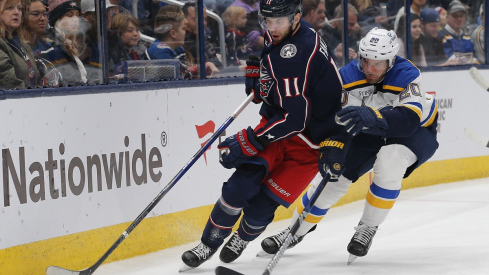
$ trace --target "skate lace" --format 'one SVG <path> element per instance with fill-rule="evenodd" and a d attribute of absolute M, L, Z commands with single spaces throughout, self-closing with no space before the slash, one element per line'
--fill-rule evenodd
<path fill-rule="evenodd" d="M 237 254 L 240 254 L 240 251 L 247 247 L 247 244 L 250 242 L 242 240 L 239 236 L 240 235 L 235 234 L 232 238 L 228 246 L 227 247 L 232 251 Z"/>
<path fill-rule="evenodd" d="M 288 228 L 273 236 L 272 238 L 279 246 L 283 244 L 284 243 L 286 238 L 290 231 L 290 230 L 289 226 Z M 295 235 L 292 240 L 290 244 L 295 244 L 297 241 L 298 243 L 299 236 L 297 235 Z"/>
<path fill-rule="evenodd" d="M 273 239 L 276 241 L 280 244 L 282 244 L 290 230 L 291 229 L 287 228 L 286 229 L 277 234 L 278 235 L 273 236 Z"/>
<path fill-rule="evenodd" d="M 207 259 L 209 256 L 213 251 L 213 249 L 201 243 L 196 247 L 191 250 L 192 254 L 193 253 L 201 259 Z"/>
<path fill-rule="evenodd" d="M 361 224 L 356 227 L 355 226 L 356 233 L 355 233 L 353 238 L 358 242 L 364 245 L 367 245 L 375 234 L 378 229 L 377 227 L 370 227 L 364 224 Z"/>

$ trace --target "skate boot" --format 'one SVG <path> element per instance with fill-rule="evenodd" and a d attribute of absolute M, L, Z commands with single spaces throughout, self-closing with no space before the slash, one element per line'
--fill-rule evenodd
<path fill-rule="evenodd" d="M 181 268 L 179 272 L 182 272 L 187 271 L 193 269 L 199 266 L 203 263 L 208 260 L 214 255 L 217 250 L 211 248 L 202 243 L 199 244 L 199 245 L 192 249 L 187 251 L 182 254 L 182 260 L 184 264 Z"/>
<path fill-rule="evenodd" d="M 366 225 L 361 222 L 359 222 L 358 226 L 354 228 L 356 231 L 347 247 L 347 249 L 350 254 L 348 264 L 351 264 L 357 257 L 361 257 L 366 255 L 372 243 L 373 238 L 378 230 L 378 226 L 370 227 Z"/>
<path fill-rule="evenodd" d="M 230 239 L 225 245 L 221 251 L 220 254 L 220 260 L 225 263 L 229 263 L 232 262 L 238 258 L 242 253 L 246 247 L 248 245 L 249 241 L 245 241 L 241 239 L 237 231 L 236 230 Z"/>
<path fill-rule="evenodd" d="M 268 237 L 262 241 L 261 246 L 264 252 L 268 254 L 276 254 L 279 250 L 283 243 L 284 243 L 287 236 L 290 231 L 290 227 L 286 228 L 286 229 L 275 235 Z M 305 235 L 301 236 L 296 235 L 291 242 L 287 248 L 288 249 L 292 248 L 300 242 L 302 241 L 305 236 Z M 314 225 L 306 234 L 306 235 L 311 232 L 315 230 L 317 226 L 318 225 Z M 257 256 L 261 256 L 261 252 L 260 254 L 259 252 Z"/>

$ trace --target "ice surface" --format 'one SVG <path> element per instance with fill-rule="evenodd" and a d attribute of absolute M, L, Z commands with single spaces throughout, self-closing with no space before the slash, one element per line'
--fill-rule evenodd
<path fill-rule="evenodd" d="M 359 201 L 343 206 L 331 209 L 315 231 L 310 234 L 297 246 L 286 252 L 272 274 L 290 275 L 325 274 L 445 274 L 489 274 L 489 178 L 431 186 L 402 191 L 394 207 L 384 223 L 380 226 L 368 255 L 358 259 L 347 267 L 348 254 L 346 247 L 362 214 L 364 201 Z M 196 246 L 197 242 L 102 266 L 94 273 L 98 275 L 131 275 L 214 274 L 215 266 L 222 265 L 248 275 L 261 274 L 272 257 L 255 258 L 256 253 L 260 250 L 260 242 L 265 237 L 278 232 L 288 225 L 289 221 L 281 221 L 272 224 L 257 240 L 249 244 L 241 257 L 233 263 L 225 264 L 219 261 L 218 251 L 213 258 L 198 268 L 184 273 L 178 273 L 181 263 L 181 255 L 184 251 Z"/>

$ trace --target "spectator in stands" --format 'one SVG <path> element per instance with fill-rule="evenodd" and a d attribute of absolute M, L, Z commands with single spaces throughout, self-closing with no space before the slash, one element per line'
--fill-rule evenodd
<path fill-rule="evenodd" d="M 183 47 L 187 28 L 186 25 L 186 20 L 180 8 L 176 6 L 164 6 L 167 7 L 174 7 L 176 11 L 163 11 L 161 8 L 156 17 L 154 30 L 156 39 L 147 50 L 148 59 L 178 59 L 181 54 L 185 55 L 185 51 Z"/>
<path fill-rule="evenodd" d="M 326 11 L 325 0 L 319 0 L 318 6 L 316 12 L 317 16 L 316 17 L 316 21 L 311 24 L 314 29 L 318 32 L 322 32 L 321 31 L 325 25 L 325 24 L 329 24 L 328 20 L 326 16 Z M 320 36 L 322 36 L 322 33 L 320 33 Z"/>
<path fill-rule="evenodd" d="M 61 78 L 60 74 L 49 60 L 53 59 L 52 57 L 54 48 L 47 37 L 46 31 L 48 14 L 46 5 L 40 0 L 24 0 L 22 7 L 22 21 L 19 30 L 19 37 L 29 45 L 32 51 L 41 80 L 40 85 L 42 86 L 55 87 L 59 86 Z"/>
<path fill-rule="evenodd" d="M 308 22 L 312 26 L 316 20 L 317 16 L 317 9 L 319 4 L 319 0 L 302 0 L 302 19 L 303 19 Z"/>
<path fill-rule="evenodd" d="M 411 14 L 416 14 L 419 16 L 421 11 L 425 5 L 426 4 L 426 0 L 412 0 L 412 5 L 411 3 L 410 10 Z M 394 25 L 394 31 L 397 33 L 399 33 L 399 31 L 403 31 L 398 28 L 399 24 L 399 20 L 401 16 L 405 14 L 405 8 L 404 6 L 400 8 L 397 14 Z"/>
<path fill-rule="evenodd" d="M 178 59 L 181 64 L 181 76 L 185 79 L 190 79 L 197 76 L 197 67 L 193 59 L 188 60 L 184 47 L 187 28 L 187 22 L 182 11 L 179 7 L 167 5 L 161 8 L 158 13 L 155 22 L 155 33 L 156 39 L 148 49 L 147 51 L 148 59 Z M 206 62 L 207 75 L 219 74 L 219 71 L 212 62 Z"/>
<path fill-rule="evenodd" d="M 481 4 L 479 14 L 480 14 L 480 18 L 481 24 L 472 32 L 471 36 L 471 40 L 474 46 L 475 57 L 476 57 L 479 62 L 479 63 L 484 64 L 486 60 L 485 57 L 485 38 L 484 40 L 485 34 L 484 36 L 485 28 L 485 15 L 484 4 Z"/>
<path fill-rule="evenodd" d="M 442 7 L 436 7 L 435 10 L 439 13 L 440 19 L 440 28 L 439 30 L 443 29 L 445 27 L 446 23 L 447 11 Z"/>
<path fill-rule="evenodd" d="M 123 73 L 123 62 L 127 60 L 139 60 L 141 59 L 137 52 L 133 50 L 133 47 L 137 45 L 140 38 L 140 26 L 138 21 L 133 15 L 123 13 L 122 14 L 118 14 L 113 17 L 110 32 L 108 33 L 109 53 L 109 77 Z"/>
<path fill-rule="evenodd" d="M 439 29 L 441 19 L 438 12 L 434 9 L 430 8 L 426 8 L 421 11 L 420 15 L 421 25 L 422 32 L 419 39 L 422 46 L 424 50 L 427 66 L 441 66 L 448 65 L 446 56 L 445 55 L 441 39 L 438 36 Z"/>
<path fill-rule="evenodd" d="M 95 83 L 100 84 L 103 78 L 102 71 L 102 62 L 99 47 L 99 40 L 102 39 L 98 37 L 98 24 L 96 14 L 95 0 L 84 0 L 81 2 L 82 20 L 80 23 L 80 30 L 87 30 L 80 33 L 85 34 L 84 38 L 79 36 L 79 40 L 78 57 L 83 63 L 87 71 L 87 78 L 89 83 Z M 112 19 L 119 11 L 117 5 L 112 4 L 107 0 L 106 3 L 106 24 L 107 30 L 110 30 Z"/>
<path fill-rule="evenodd" d="M 0 0 L 0 89 L 21 89 L 29 87 L 34 89 L 38 84 L 39 74 L 32 53 L 28 44 L 21 41 L 17 31 L 21 23 L 22 12 L 20 0 Z"/>
<path fill-rule="evenodd" d="M 241 7 L 237 6 L 229 6 L 222 15 L 222 18 L 226 26 L 227 30 L 225 36 L 226 48 L 226 52 L 228 65 L 234 65 L 238 66 L 247 64 L 242 64 L 241 60 L 247 60 L 252 52 L 248 42 L 245 35 L 241 30 L 246 26 L 247 18 L 247 14 L 245 9 Z"/>
<path fill-rule="evenodd" d="M 196 59 L 198 46 L 196 42 L 197 30 L 196 11 L 195 7 L 195 3 L 191 3 L 187 2 L 182 9 L 185 15 L 187 22 L 187 30 L 185 38 L 185 47 L 188 52 L 191 56 L 191 58 L 188 58 L 189 63 L 194 59 Z M 206 62 L 212 62 L 217 69 L 222 68 L 222 64 L 218 58 L 215 50 L 211 43 L 207 40 L 204 41 L 205 47 L 205 58 Z M 207 26 L 207 14 L 205 8 L 203 12 L 204 20 L 204 30 Z"/>
<path fill-rule="evenodd" d="M 19 34 L 29 45 L 33 52 L 34 57 L 38 57 L 45 56 L 46 52 L 53 49 L 46 36 L 46 29 L 48 22 L 48 14 L 46 5 L 40 0 L 24 0 L 22 4 L 22 19 L 21 24 L 19 28 Z"/>
<path fill-rule="evenodd" d="M 427 67 L 425 55 L 423 47 L 420 42 L 421 28 L 421 22 L 419 17 L 415 14 L 411 14 L 410 19 L 411 23 L 410 24 L 411 46 L 411 56 L 410 60 L 417 66 Z M 405 40 L 405 32 L 401 30 L 398 34 L 398 40 L 400 47 L 397 55 L 407 59 L 406 53 Z M 399 22 L 399 29 L 402 30 L 406 29 L 405 26 L 405 15 L 402 15 Z"/>
<path fill-rule="evenodd" d="M 247 18 L 248 20 L 244 31 L 246 34 L 246 38 L 250 43 L 254 55 L 260 55 L 261 51 L 264 45 L 263 29 L 260 27 L 258 14 L 259 8 L 259 1 L 253 0 L 235 0 L 230 6 L 238 6 L 242 7 L 246 10 L 247 14 Z"/>
<path fill-rule="evenodd" d="M 341 64 L 343 61 L 343 46 L 342 42 L 343 28 L 343 17 L 342 8 L 340 4 L 335 8 L 334 15 L 334 19 L 330 21 L 331 26 L 326 25 L 323 32 L 324 34 L 323 38 L 327 43 L 330 48 L 334 49 L 333 54 L 337 62 Z M 348 33 L 349 59 L 350 61 L 357 58 L 358 46 L 361 37 L 360 34 L 360 27 L 357 20 L 358 16 L 358 11 L 352 4 L 348 4 Z"/>
<path fill-rule="evenodd" d="M 448 11 L 447 24 L 438 34 L 438 38 L 442 39 L 445 54 L 449 60 L 455 60 L 457 64 L 467 64 L 478 63 L 477 59 L 474 58 L 474 47 L 469 34 L 464 33 L 463 28 L 465 24 L 467 14 L 467 10 L 463 4 L 459 1 L 455 0 L 450 3 Z"/>
<path fill-rule="evenodd" d="M 54 42 L 53 59 L 51 61 L 56 67 L 62 76 L 61 86 L 76 85 L 87 84 L 87 72 L 85 66 L 78 57 L 80 44 L 83 40 L 80 41 L 79 37 L 80 15 L 80 9 L 74 1 L 66 0 L 50 0 L 48 7 L 49 7 L 49 21 L 51 26 L 53 26 L 52 33 Z"/>

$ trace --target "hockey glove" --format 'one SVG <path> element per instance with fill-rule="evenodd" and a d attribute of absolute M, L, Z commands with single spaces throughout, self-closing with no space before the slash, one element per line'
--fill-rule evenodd
<path fill-rule="evenodd" d="M 380 112 L 376 109 L 371 107 L 357 106 L 351 106 L 343 109 L 336 114 L 336 119 L 338 124 L 345 125 L 348 132 L 354 136 L 361 132 L 370 134 L 383 136 L 385 132 L 383 131 L 388 128 L 387 122 Z"/>
<path fill-rule="evenodd" d="M 248 60 L 246 61 L 247 65 L 245 71 L 245 91 L 248 96 L 252 93 L 254 94 L 253 102 L 257 104 L 261 103 L 262 99 L 260 95 L 260 61 L 258 57 L 253 55 L 250 55 Z"/>
<path fill-rule="evenodd" d="M 333 178 L 337 178 L 344 172 L 345 168 L 344 164 L 346 157 L 346 155 L 352 138 L 351 134 L 347 136 L 333 136 L 320 143 L 319 155 L 318 168 L 322 176 L 325 177 L 326 173 L 330 173 Z"/>
<path fill-rule="evenodd" d="M 266 143 L 258 138 L 253 131 L 252 127 L 249 127 L 240 131 L 236 134 L 227 138 L 222 142 L 218 145 L 218 149 L 222 151 L 220 162 L 222 166 L 228 169 L 235 168 L 241 164 L 245 162 L 251 157 L 257 154 L 265 148 Z"/>

